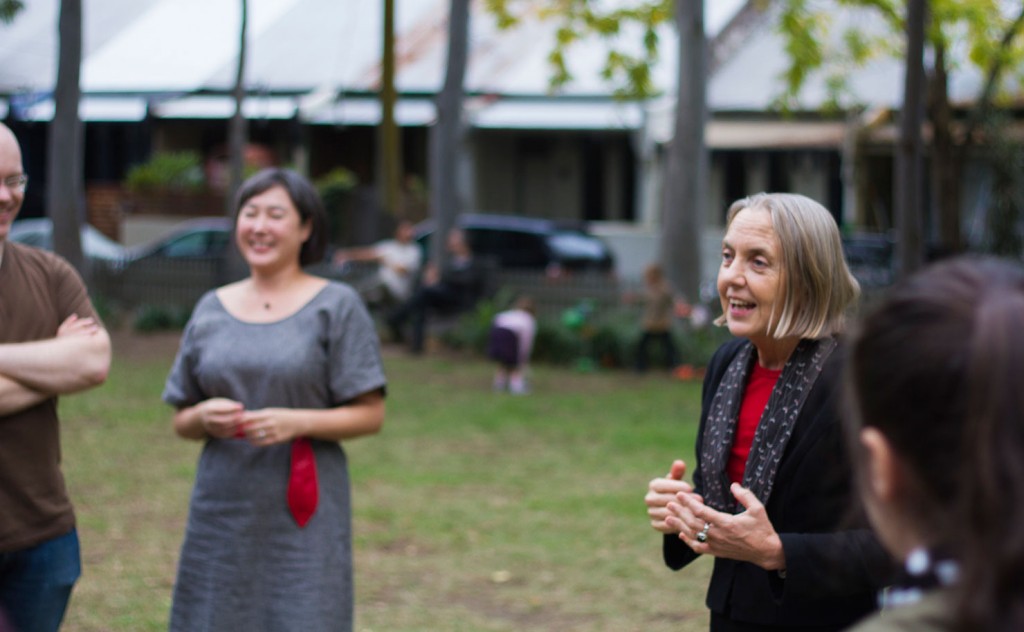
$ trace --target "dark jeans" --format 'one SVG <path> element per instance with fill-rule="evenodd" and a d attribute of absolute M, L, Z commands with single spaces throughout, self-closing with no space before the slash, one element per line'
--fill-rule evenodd
<path fill-rule="evenodd" d="M 79 541 L 76 529 L 67 534 L 23 550 L 0 553 L 0 627 L 3 623 L 2 615 L 6 615 L 7 619 L 15 632 L 56 632 L 62 622 L 72 589 L 81 572 Z"/>
<path fill-rule="evenodd" d="M 407 321 L 411 323 L 410 349 L 415 352 L 423 351 L 427 316 L 429 312 L 455 312 L 464 307 L 467 299 L 462 292 L 456 290 L 445 284 L 438 284 L 429 286 L 423 286 L 416 290 L 409 300 L 395 311 L 388 320 L 390 326 L 393 332 L 400 338 L 401 330 Z"/>
<path fill-rule="evenodd" d="M 676 366 L 677 362 L 677 352 L 675 344 L 670 332 L 666 331 L 662 332 L 657 332 L 645 331 L 642 335 L 637 348 L 635 367 L 638 372 L 643 372 L 647 370 L 650 350 L 651 345 L 660 345 L 662 349 L 662 354 L 668 368 L 672 368 Z"/>

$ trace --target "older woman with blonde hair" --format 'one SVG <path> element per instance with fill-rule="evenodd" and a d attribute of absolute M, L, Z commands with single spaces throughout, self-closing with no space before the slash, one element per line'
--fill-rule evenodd
<path fill-rule="evenodd" d="M 683 480 L 687 465 L 677 459 L 666 476 L 652 480 L 645 498 L 652 527 L 663 534 L 663 561 L 677 571 L 704 554 L 716 558 L 707 597 L 711 631 L 841 630 L 875 608 L 875 593 L 889 573 L 889 559 L 869 529 L 845 527 L 852 499 L 837 410 L 840 361 L 839 340 L 848 310 L 859 296 L 859 287 L 844 261 L 838 228 L 829 211 L 809 198 L 793 194 L 758 194 L 735 202 L 729 209 L 717 285 L 723 313 L 717 321 L 737 337 L 719 348 L 706 369 L 692 485 Z"/>

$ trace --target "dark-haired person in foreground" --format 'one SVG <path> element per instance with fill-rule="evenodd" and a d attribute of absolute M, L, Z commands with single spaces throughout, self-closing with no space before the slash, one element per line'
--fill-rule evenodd
<path fill-rule="evenodd" d="M 882 542 L 905 565 L 903 574 L 885 596 L 882 613 L 856 627 L 857 632 L 1016 632 L 1024 629 L 1024 387 L 1024 336 L 1019 329 L 1024 308 L 1024 273 L 1019 264 L 994 259 L 961 259 L 934 264 L 894 287 L 866 318 L 852 341 L 847 375 L 852 414 L 846 421 L 861 496 Z"/>

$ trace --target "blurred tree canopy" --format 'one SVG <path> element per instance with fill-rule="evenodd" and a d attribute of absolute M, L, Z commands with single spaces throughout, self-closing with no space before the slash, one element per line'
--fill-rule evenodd
<path fill-rule="evenodd" d="M 929 0 L 927 22 L 926 119 L 931 132 L 929 147 L 933 209 L 931 213 L 937 241 L 930 246 L 935 253 L 954 253 L 965 248 L 961 234 L 961 173 L 968 148 L 990 145 L 1001 138 L 993 111 L 1003 98 L 1024 88 L 1024 38 L 1018 36 L 1024 28 L 1023 3 L 1000 0 Z M 771 12 L 775 28 L 783 37 L 788 64 L 780 79 L 775 105 L 779 111 L 799 109 L 799 94 L 811 76 L 823 73 L 828 95 L 826 109 L 853 109 L 871 104 L 857 103 L 848 80 L 854 71 L 879 58 L 905 59 L 907 3 L 901 0 L 748 0 L 745 8 Z M 661 53 L 657 28 L 673 19 L 674 0 L 640 0 L 601 4 L 586 0 L 558 0 L 542 3 L 531 0 L 487 0 L 487 6 L 502 26 L 511 27 L 527 16 L 557 20 L 557 40 L 548 57 L 552 68 L 551 85 L 555 90 L 573 80 L 567 51 L 584 37 L 598 35 L 610 45 L 601 75 L 614 85 L 618 96 L 644 99 L 658 93 L 651 80 L 651 67 Z M 956 111 L 949 97 L 949 72 L 969 64 L 983 74 L 984 82 L 966 116 Z M 857 9 L 877 17 L 853 27 L 839 24 L 838 9 Z M 993 166 L 1006 151 L 1001 141 L 998 150 L 989 152 Z M 871 22 L 882 27 L 871 31 L 862 27 Z"/>
<path fill-rule="evenodd" d="M 24 4 L 19 0 L 0 0 L 0 22 L 8 23 L 11 22 L 19 11 L 24 8 Z"/>
<path fill-rule="evenodd" d="M 961 232 L 961 173 L 969 147 L 990 143 L 1000 137 L 992 109 L 1009 91 L 1019 93 L 1024 87 L 1024 38 L 1018 37 L 1024 23 L 1024 5 L 998 0 L 930 0 L 926 33 L 931 65 L 926 70 L 926 117 L 932 132 L 930 145 L 933 218 L 938 240 L 930 245 L 934 254 L 954 253 L 965 249 Z M 780 106 L 785 108 L 797 106 L 797 96 L 811 72 L 826 73 L 831 106 L 856 106 L 846 80 L 852 71 L 882 56 L 902 58 L 905 54 L 906 3 L 893 0 L 783 0 L 778 28 L 786 39 L 790 65 L 785 74 L 785 89 L 780 96 Z M 985 79 L 966 117 L 958 117 L 949 96 L 949 71 L 967 64 L 975 66 Z M 873 34 L 862 29 L 848 28 L 834 38 L 836 6 L 872 11 L 888 29 Z M 990 159 L 999 155 L 1001 151 L 990 152 Z"/>
<path fill-rule="evenodd" d="M 612 84 L 617 95 L 623 98 L 645 98 L 657 95 L 658 91 L 651 78 L 651 68 L 658 59 L 660 41 L 657 31 L 658 27 L 671 22 L 674 14 L 674 0 L 641 0 L 606 8 L 597 3 L 586 0 L 556 0 L 552 2 L 539 3 L 533 0 L 486 0 L 487 9 L 496 17 L 500 28 L 512 28 L 527 16 L 555 20 L 557 24 L 556 42 L 548 57 L 552 70 L 551 83 L 552 89 L 558 89 L 571 81 L 573 77 L 567 57 L 572 46 L 583 38 L 596 34 L 611 44 L 601 72 L 603 78 Z"/>

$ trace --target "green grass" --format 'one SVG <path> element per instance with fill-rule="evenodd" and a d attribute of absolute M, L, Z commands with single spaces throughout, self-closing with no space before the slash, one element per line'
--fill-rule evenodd
<path fill-rule="evenodd" d="M 491 365 L 471 358 L 439 357 L 412 358 L 388 353 L 389 394 L 386 427 L 380 435 L 348 443 L 353 482 L 358 631 L 663 630 L 676 632 L 707 629 L 703 597 L 710 566 L 705 560 L 677 574 L 661 565 L 659 536 L 648 527 L 642 499 L 649 478 L 664 473 L 673 457 L 690 458 L 699 410 L 699 384 L 677 382 L 661 374 L 639 377 L 620 372 L 585 374 L 537 366 L 531 396 L 519 397 L 490 393 Z M 174 346 L 116 344 L 115 368 L 106 386 L 62 401 L 65 471 L 77 509 L 85 572 L 75 590 L 64 629 L 71 631 L 164 630 L 198 445 L 176 439 L 170 430 L 169 409 L 158 400 Z"/>

